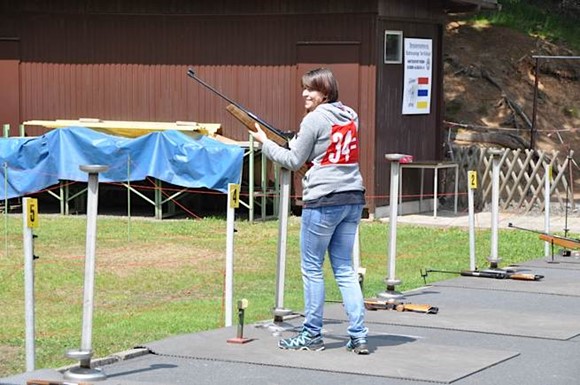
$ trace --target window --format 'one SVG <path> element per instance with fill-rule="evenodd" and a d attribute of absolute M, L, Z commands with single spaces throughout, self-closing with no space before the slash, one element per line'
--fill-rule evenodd
<path fill-rule="evenodd" d="M 384 46 L 384 64 L 402 64 L 402 45 L 403 35 L 402 31 L 385 31 Z"/>

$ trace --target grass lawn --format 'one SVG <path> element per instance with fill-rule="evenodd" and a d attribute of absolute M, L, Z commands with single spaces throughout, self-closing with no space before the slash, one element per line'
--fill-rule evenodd
<path fill-rule="evenodd" d="M 99 216 L 97 232 L 95 301 L 92 344 L 97 358 L 169 336 L 217 328 L 224 326 L 224 290 L 226 221 L 215 217 L 198 220 L 160 220 Z M 40 257 L 35 263 L 36 334 L 36 368 L 54 368 L 75 363 L 64 357 L 66 349 L 80 349 L 86 224 L 85 216 L 40 215 L 39 226 L 36 230 L 35 253 Z M 237 220 L 236 224 L 234 260 L 234 301 L 245 297 L 250 302 L 245 316 L 247 323 L 271 319 L 275 300 L 278 221 L 256 222 Z M 0 246 L 0 306 L 3 315 L 0 320 L 0 377 L 25 371 L 24 332 L 24 295 L 21 215 L 10 215 L 0 224 L 3 242 Z M 465 229 L 416 227 L 398 224 L 396 277 L 403 281 L 398 290 L 404 291 L 424 286 L 419 270 L 427 267 L 450 270 L 469 269 L 468 233 Z M 364 288 L 366 298 L 385 290 L 384 280 L 387 274 L 388 224 L 375 221 L 360 224 L 361 265 L 367 269 Z M 302 286 L 299 267 L 299 217 L 289 219 L 285 295 L 284 306 L 299 312 L 302 308 Z M 543 244 L 534 233 L 502 230 L 499 237 L 499 255 L 503 258 L 502 266 L 543 256 Z M 490 253 L 490 231 L 480 231 L 477 235 L 478 266 L 489 266 L 485 259 Z M 327 300 L 339 300 L 340 295 L 328 269 Z M 455 275 L 430 274 L 429 281 L 451 278 Z"/>

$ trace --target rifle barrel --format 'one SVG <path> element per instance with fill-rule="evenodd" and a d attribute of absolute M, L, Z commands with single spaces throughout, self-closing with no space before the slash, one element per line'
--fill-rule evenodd
<path fill-rule="evenodd" d="M 189 68 L 187 72 L 187 76 L 194 80 L 198 82 L 203 86 L 222 98 L 231 104 L 232 104 L 244 112 L 253 119 L 263 126 L 267 127 L 270 130 L 281 136 L 285 137 L 284 133 L 266 122 L 260 118 L 250 111 L 245 108 L 241 105 L 220 92 L 216 89 L 198 77 L 193 69 Z"/>

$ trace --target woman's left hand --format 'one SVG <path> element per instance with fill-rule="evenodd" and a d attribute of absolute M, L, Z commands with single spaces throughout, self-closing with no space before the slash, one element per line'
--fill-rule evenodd
<path fill-rule="evenodd" d="M 261 126 L 257 123 L 255 123 L 255 125 L 256 131 L 250 131 L 250 133 L 254 139 L 261 143 L 264 143 L 269 138 L 265 135 L 267 134 L 262 130 Z"/>

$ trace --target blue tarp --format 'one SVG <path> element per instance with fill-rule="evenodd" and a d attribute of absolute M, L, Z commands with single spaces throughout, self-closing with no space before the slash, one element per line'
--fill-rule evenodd
<path fill-rule="evenodd" d="M 8 187 L 6 193 L 5 184 L 0 182 L 0 199 L 15 198 L 40 191 L 56 184 L 61 180 L 86 182 L 89 175 L 78 168 L 82 165 L 105 165 L 109 167 L 108 171 L 99 175 L 99 182 L 141 181 L 151 177 L 179 186 L 190 188 L 206 188 L 226 193 L 228 183 L 240 183 L 244 149 L 233 145 L 227 145 L 203 135 L 195 138 L 175 130 L 155 132 L 134 139 L 124 138 L 106 134 L 83 127 L 68 127 L 53 130 L 42 136 L 31 138 L 14 138 L 0 139 L 0 172 Z"/>

